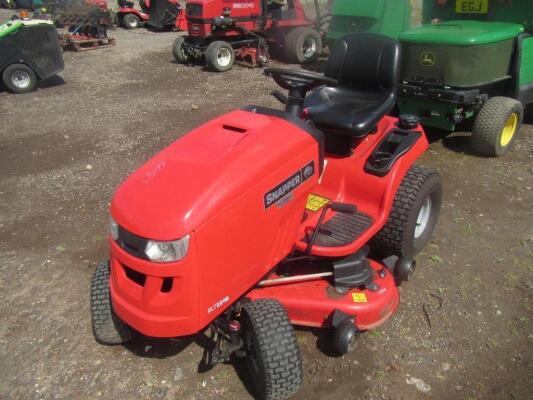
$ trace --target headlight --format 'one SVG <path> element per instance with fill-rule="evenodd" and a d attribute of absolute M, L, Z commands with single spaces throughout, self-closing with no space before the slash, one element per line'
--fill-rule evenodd
<path fill-rule="evenodd" d="M 181 260 L 187 254 L 190 236 L 188 235 L 181 239 L 174 241 L 167 242 L 153 241 L 151 240 L 147 242 L 145 250 L 146 255 L 152 262 L 173 262 Z"/>
<path fill-rule="evenodd" d="M 110 222 L 109 228 L 110 234 L 111 236 L 114 241 L 118 240 L 119 235 L 118 224 L 114 221 L 112 217 L 109 218 Z"/>

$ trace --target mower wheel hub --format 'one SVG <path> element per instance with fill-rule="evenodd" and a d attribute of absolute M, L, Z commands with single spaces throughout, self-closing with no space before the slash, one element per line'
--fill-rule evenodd
<path fill-rule="evenodd" d="M 501 137 L 500 142 L 501 146 L 504 147 L 508 145 L 511 142 L 514 135 L 515 134 L 518 123 L 518 117 L 516 113 L 512 113 L 505 124 Z"/>
<path fill-rule="evenodd" d="M 232 57 L 231 52 L 226 48 L 222 48 L 218 51 L 217 56 L 217 58 L 218 62 L 221 67 L 226 67 L 231 63 Z"/>
<path fill-rule="evenodd" d="M 430 220 L 431 215 L 432 205 L 431 197 L 429 195 L 424 202 L 418 214 L 417 219 L 414 235 L 415 239 L 417 239 L 422 236 L 426 229 Z"/>
<path fill-rule="evenodd" d="M 23 71 L 16 71 L 12 74 L 11 78 L 12 84 L 16 87 L 20 89 L 25 89 L 29 86 L 31 82 L 31 78 L 27 72 Z"/>
<path fill-rule="evenodd" d="M 304 40 L 302 45 L 303 49 L 303 53 L 305 58 L 308 59 L 312 58 L 315 54 L 317 50 L 317 44 L 314 38 L 310 37 L 309 37 Z"/>

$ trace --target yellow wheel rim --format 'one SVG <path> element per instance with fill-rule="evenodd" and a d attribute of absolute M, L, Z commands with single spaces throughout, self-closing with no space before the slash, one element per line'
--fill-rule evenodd
<path fill-rule="evenodd" d="M 501 134 L 500 143 L 502 147 L 504 147 L 508 145 L 512 140 L 516 132 L 517 127 L 518 123 L 518 116 L 516 113 L 512 113 L 505 124 Z"/>

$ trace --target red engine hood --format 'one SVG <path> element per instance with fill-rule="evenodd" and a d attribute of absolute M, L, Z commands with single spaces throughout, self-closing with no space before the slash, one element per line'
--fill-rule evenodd
<path fill-rule="evenodd" d="M 279 118 L 238 110 L 215 119 L 203 125 L 176 141 L 154 157 L 125 180 L 114 195 L 110 211 L 117 223 L 138 236 L 158 240 L 176 240 L 195 230 L 210 217 L 221 211 L 246 190 L 274 168 L 280 167 L 294 157 L 297 151 L 309 146 L 313 140 L 306 132 Z"/>

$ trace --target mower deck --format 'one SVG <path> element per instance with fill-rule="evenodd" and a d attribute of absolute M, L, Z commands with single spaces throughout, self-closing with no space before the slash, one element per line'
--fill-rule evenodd
<path fill-rule="evenodd" d="M 397 309 L 399 302 L 399 293 L 392 275 L 383 265 L 374 261 L 369 261 L 374 272 L 374 282 L 377 286 L 377 290 L 361 289 L 351 289 L 345 294 L 340 294 L 336 292 L 329 279 L 319 279 L 311 281 L 265 287 L 254 289 L 246 296 L 253 300 L 275 298 L 286 308 L 290 319 L 293 324 L 303 326 L 333 328 L 331 318 L 333 311 L 338 310 L 347 315 L 355 316 L 355 325 L 361 331 L 375 328 L 385 322 Z M 309 266 L 304 264 L 300 268 L 302 272 L 309 273 Z M 296 271 L 298 267 L 291 267 L 291 271 Z M 274 275 L 270 278 L 280 277 Z"/>

